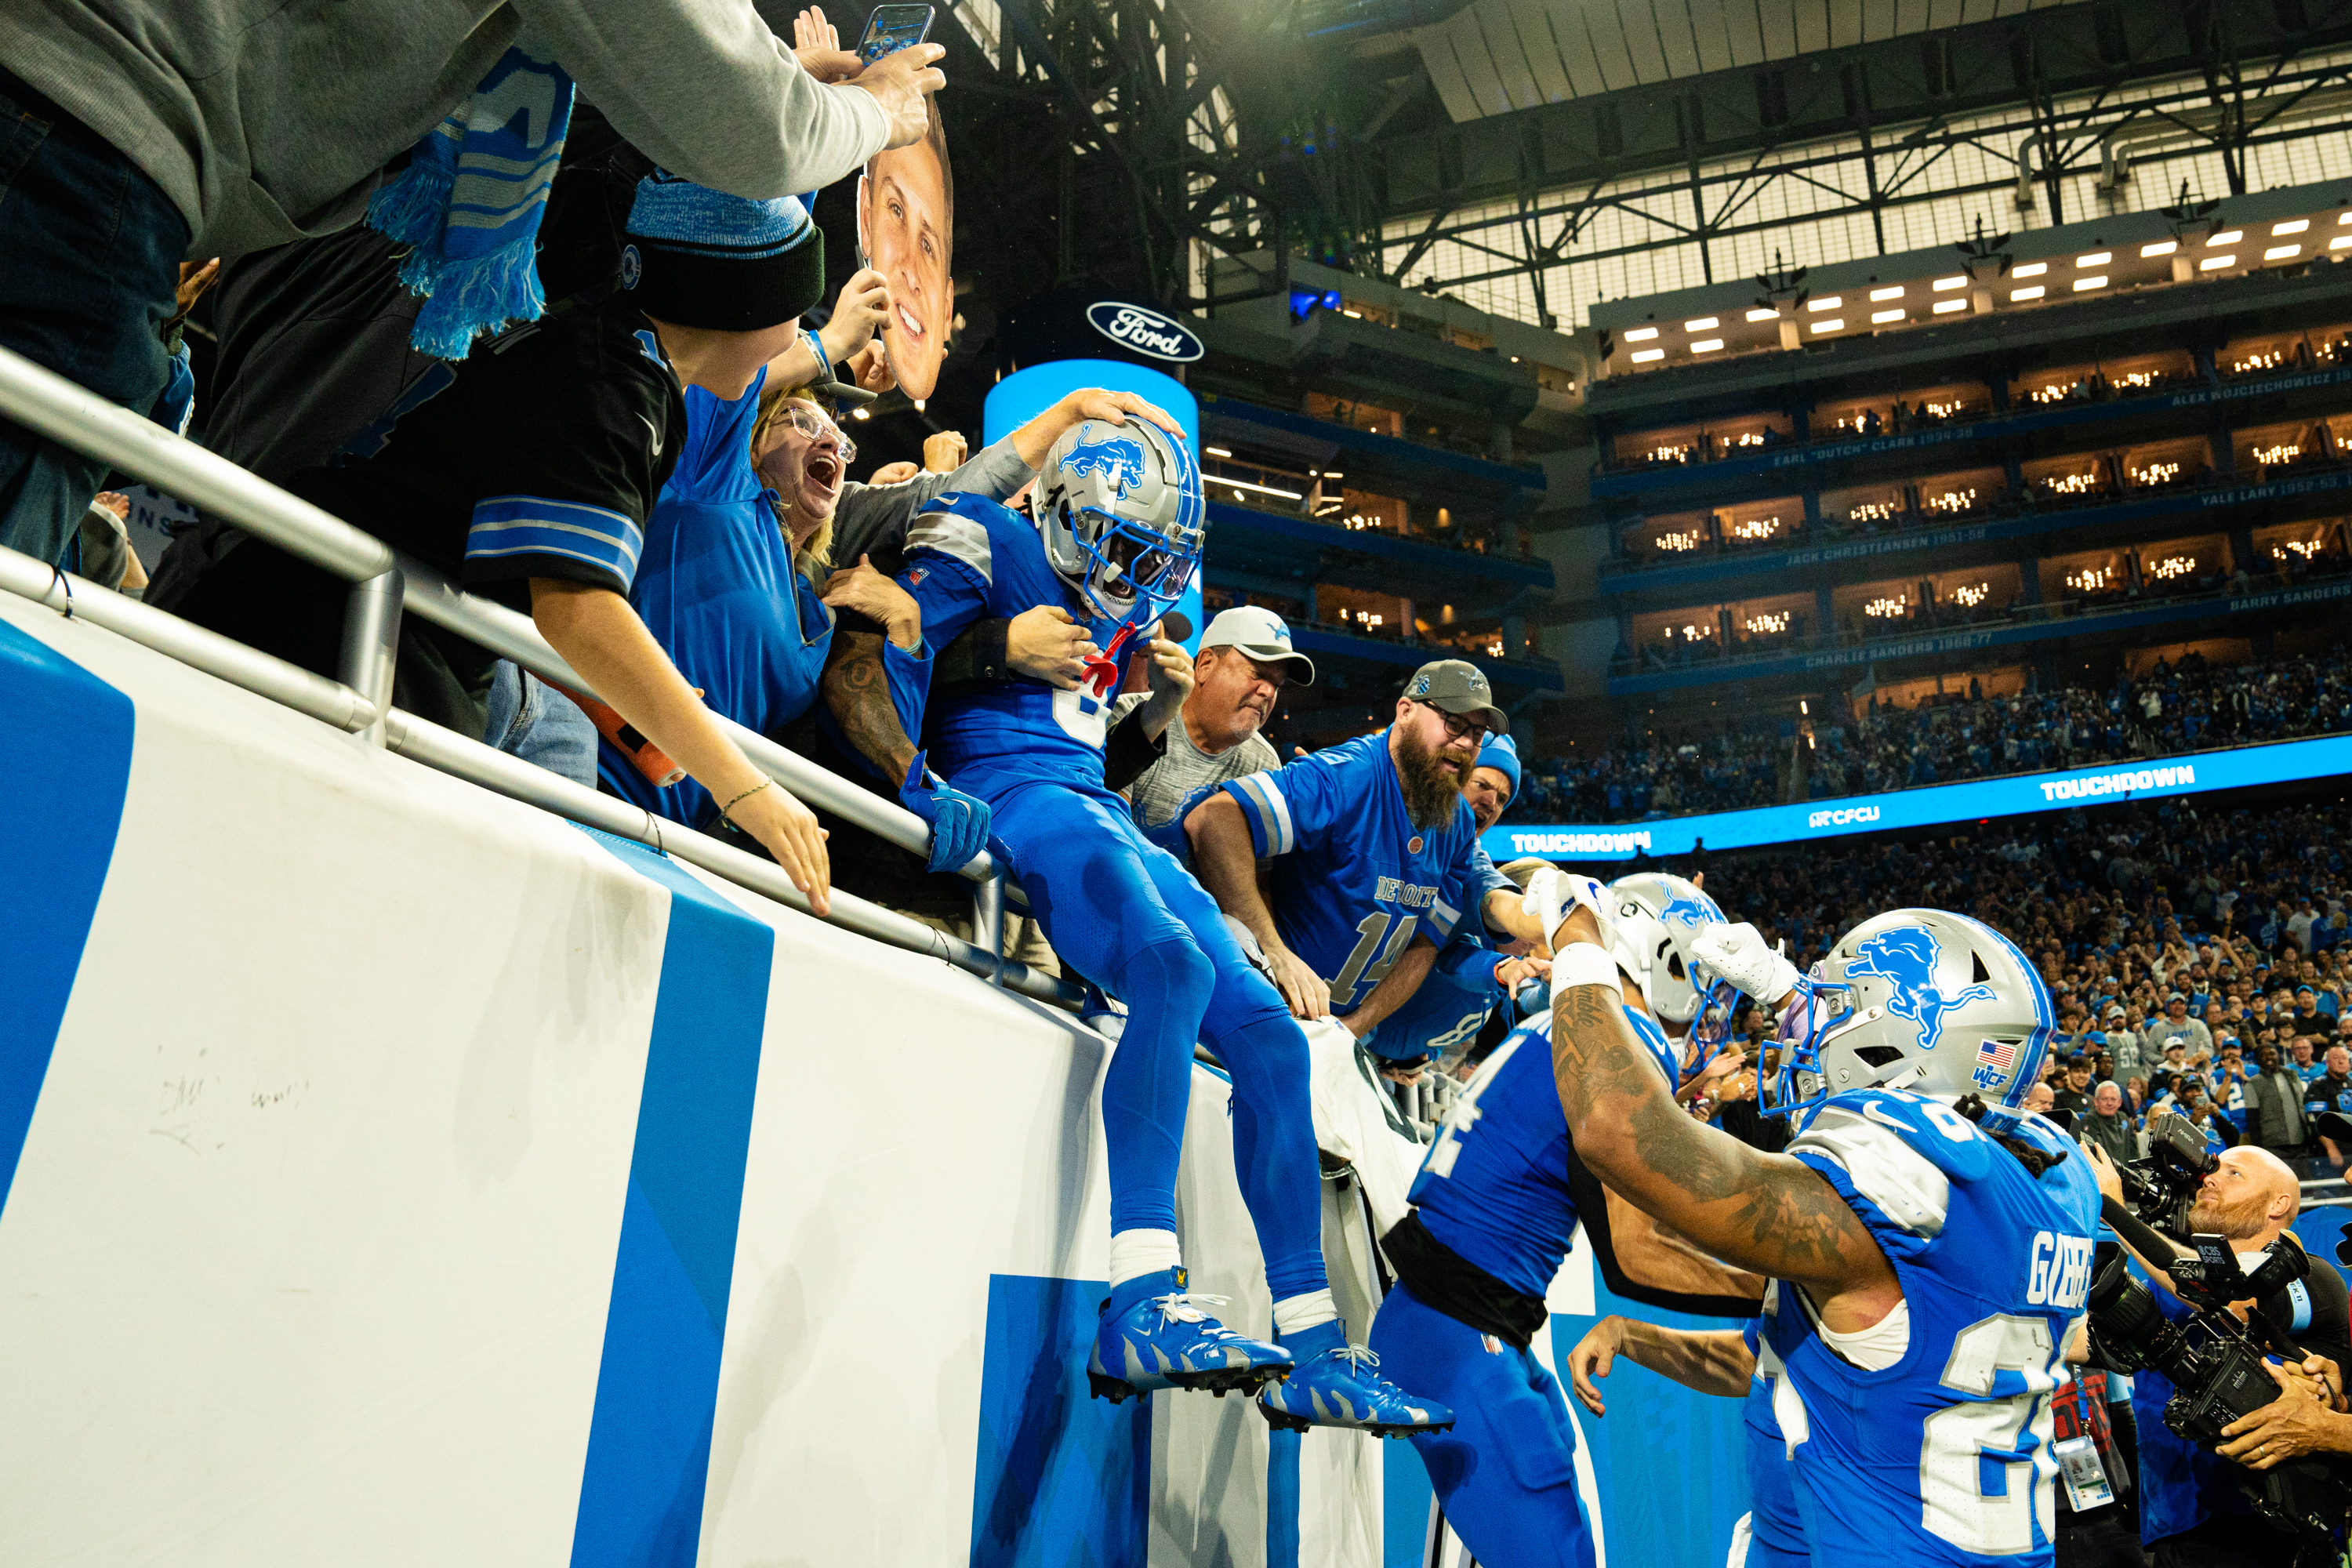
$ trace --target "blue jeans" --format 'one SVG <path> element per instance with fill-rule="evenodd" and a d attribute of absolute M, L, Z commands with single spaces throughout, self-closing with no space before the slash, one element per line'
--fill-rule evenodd
<path fill-rule="evenodd" d="M 166 387 L 168 360 L 159 330 L 174 311 L 178 264 L 191 241 L 187 224 L 159 187 L 115 148 L 4 70 L 0 70 L 0 344 L 146 416 Z M 52 563 L 58 562 L 110 466 L 0 418 L 0 544 Z"/>
<path fill-rule="evenodd" d="M 495 667 L 488 700 L 488 718 L 482 739 L 486 743 L 593 790 L 597 785 L 599 732 L 583 710 L 566 696 L 503 658 Z"/>

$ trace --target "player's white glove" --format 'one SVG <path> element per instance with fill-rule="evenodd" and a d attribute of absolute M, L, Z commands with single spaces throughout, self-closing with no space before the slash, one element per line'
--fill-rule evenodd
<path fill-rule="evenodd" d="M 1771 947 L 1751 922 L 1708 924 L 1692 940 L 1691 956 L 1751 998 L 1774 1005 L 1801 984 L 1801 976 L 1793 963 Z"/>
<path fill-rule="evenodd" d="M 1605 886 L 1590 877 L 1564 872 L 1548 866 L 1533 874 L 1522 898 L 1523 911 L 1539 921 L 1547 943 L 1553 942 L 1562 922 L 1578 906 L 1591 910 L 1599 924 L 1601 945 L 1607 949 L 1614 941 L 1611 898 Z"/>

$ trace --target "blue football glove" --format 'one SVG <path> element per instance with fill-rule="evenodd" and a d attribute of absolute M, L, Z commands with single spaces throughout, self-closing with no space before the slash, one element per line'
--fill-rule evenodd
<path fill-rule="evenodd" d="M 955 789 L 925 768 L 926 752 L 919 752 L 908 772 L 909 782 L 899 790 L 899 802 L 928 824 L 931 836 L 928 871 L 956 871 L 986 849 L 992 812 L 986 803 Z"/>

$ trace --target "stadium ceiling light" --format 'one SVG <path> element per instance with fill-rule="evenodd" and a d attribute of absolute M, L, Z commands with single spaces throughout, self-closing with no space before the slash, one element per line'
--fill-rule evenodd
<path fill-rule="evenodd" d="M 1964 288 L 1969 279 L 1964 275 L 1937 279 L 1933 282 L 1932 289 L 1936 291 L 1946 291 Z"/>
<path fill-rule="evenodd" d="M 1717 329 L 1719 324 L 1717 318 L 1712 316 L 1687 321 L 1684 324 L 1685 330 L 1691 333 Z"/>
<path fill-rule="evenodd" d="M 1322 477 L 1326 479 L 1343 479 L 1345 475 L 1336 470 L 1326 470 Z"/>
<path fill-rule="evenodd" d="M 2107 265 L 2112 259 L 2112 252 L 2102 251 L 2083 256 L 2076 258 L 2074 265 L 2079 268 Z"/>
<path fill-rule="evenodd" d="M 2274 237 L 2286 236 L 2304 232 L 2309 228 L 2310 223 L 2308 219 L 2297 219 L 2274 225 L 2271 232 Z"/>
<path fill-rule="evenodd" d="M 1692 353 L 1709 353 L 1720 350 L 1725 346 L 1725 340 L 1717 337 L 1693 342 L 1689 346 Z"/>
<path fill-rule="evenodd" d="M 2335 250 L 2342 249 L 2352 246 L 2352 235 L 2339 237 L 2330 241 L 2329 249 Z"/>
<path fill-rule="evenodd" d="M 1839 308 L 1842 303 L 1841 297 L 1832 296 L 1825 298 L 1809 300 L 1806 307 L 1808 311 L 1817 313 Z"/>
<path fill-rule="evenodd" d="M 2048 270 L 2047 263 L 2036 262 L 2017 266 L 2013 270 L 2013 276 L 2020 278 L 2038 276 L 2044 274 Z"/>
<path fill-rule="evenodd" d="M 1937 302 L 1933 308 L 1934 313 L 1938 314 L 1951 313 L 1967 309 L 1969 301 L 1961 299 Z"/>
<path fill-rule="evenodd" d="M 2268 260 L 2279 260 L 2292 258 L 2299 254 L 2301 247 L 2295 244 L 2271 247 L 2265 250 L 2263 259 Z"/>
<path fill-rule="evenodd" d="M 2229 268 L 2235 264 L 2234 254 L 2205 258 L 2200 264 L 2200 269 L 2208 271 Z"/>
<path fill-rule="evenodd" d="M 2139 254 L 2142 258 L 2154 258 L 2170 254 L 2178 249 L 2178 240 L 2160 241 L 2141 247 Z"/>
<path fill-rule="evenodd" d="M 1900 309 L 1874 312 L 1871 318 L 1874 324 L 1881 324 L 1892 321 L 1899 321 L 1905 318 L 1906 312 Z"/>
<path fill-rule="evenodd" d="M 2078 292 L 2099 289 L 2105 287 L 2109 279 L 2104 275 L 2076 279 L 2073 285 L 2073 290 Z"/>
<path fill-rule="evenodd" d="M 2231 230 L 2213 235 L 2207 239 L 2206 244 L 2208 247 L 2211 247 L 2238 243 L 2243 238 L 2243 232 L 2240 230 Z"/>
<path fill-rule="evenodd" d="M 2042 298 L 2045 290 L 2039 285 L 2012 290 L 2011 297 L 2012 303 Z"/>
<path fill-rule="evenodd" d="M 1234 456 L 1233 452 L 1225 448 L 1211 446 L 1203 448 L 1207 454 L 1221 458 L 1229 458 Z"/>
<path fill-rule="evenodd" d="M 1872 289 L 1869 294 L 1869 299 L 1874 302 L 1902 298 L 1905 290 L 1901 285 Z"/>
<path fill-rule="evenodd" d="M 1843 330 L 1844 323 L 1842 319 L 1833 318 L 1812 323 L 1812 331 L 1819 334 Z"/>
<path fill-rule="evenodd" d="M 1659 329 L 1653 327 L 1629 329 L 1624 335 L 1628 342 L 1642 342 L 1656 339 L 1659 334 Z"/>
<path fill-rule="evenodd" d="M 1635 351 L 1632 356 L 1633 362 L 1638 363 L 1660 360 L 1664 357 L 1664 351 L 1660 349 Z"/>
<path fill-rule="evenodd" d="M 1779 320 L 1779 311 L 1775 309 L 1766 309 L 1759 308 L 1748 310 L 1746 313 L 1746 319 L 1750 322 Z"/>

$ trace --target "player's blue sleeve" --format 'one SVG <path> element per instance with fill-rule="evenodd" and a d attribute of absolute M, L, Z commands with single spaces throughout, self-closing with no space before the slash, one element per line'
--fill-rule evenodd
<path fill-rule="evenodd" d="M 1431 979 L 1442 979 L 1473 994 L 1496 988 L 1494 977 L 1495 968 L 1504 956 L 1475 940 L 1466 932 L 1461 932 L 1444 943 L 1433 966 Z"/>
<path fill-rule="evenodd" d="M 1349 793 L 1339 768 L 1318 754 L 1295 761 L 1288 766 L 1251 774 L 1227 783 L 1223 789 L 1236 800 L 1250 826 L 1256 855 L 1265 859 L 1320 843 L 1335 824 L 1346 817 L 1343 797 Z"/>
<path fill-rule="evenodd" d="M 921 613 L 923 636 L 929 648 L 944 647 L 988 609 L 992 583 L 991 535 L 985 522 L 948 508 L 935 508 L 919 514 L 908 527 L 906 541 L 906 568 L 897 582 L 914 598 Z"/>
<path fill-rule="evenodd" d="M 1476 910 L 1484 926 L 1484 909 L 1487 895 L 1501 890 L 1517 899 L 1519 891 L 1516 883 L 1500 873 L 1474 835 L 1467 841 L 1468 849 L 1457 869 L 1466 897 L 1465 910 Z"/>

